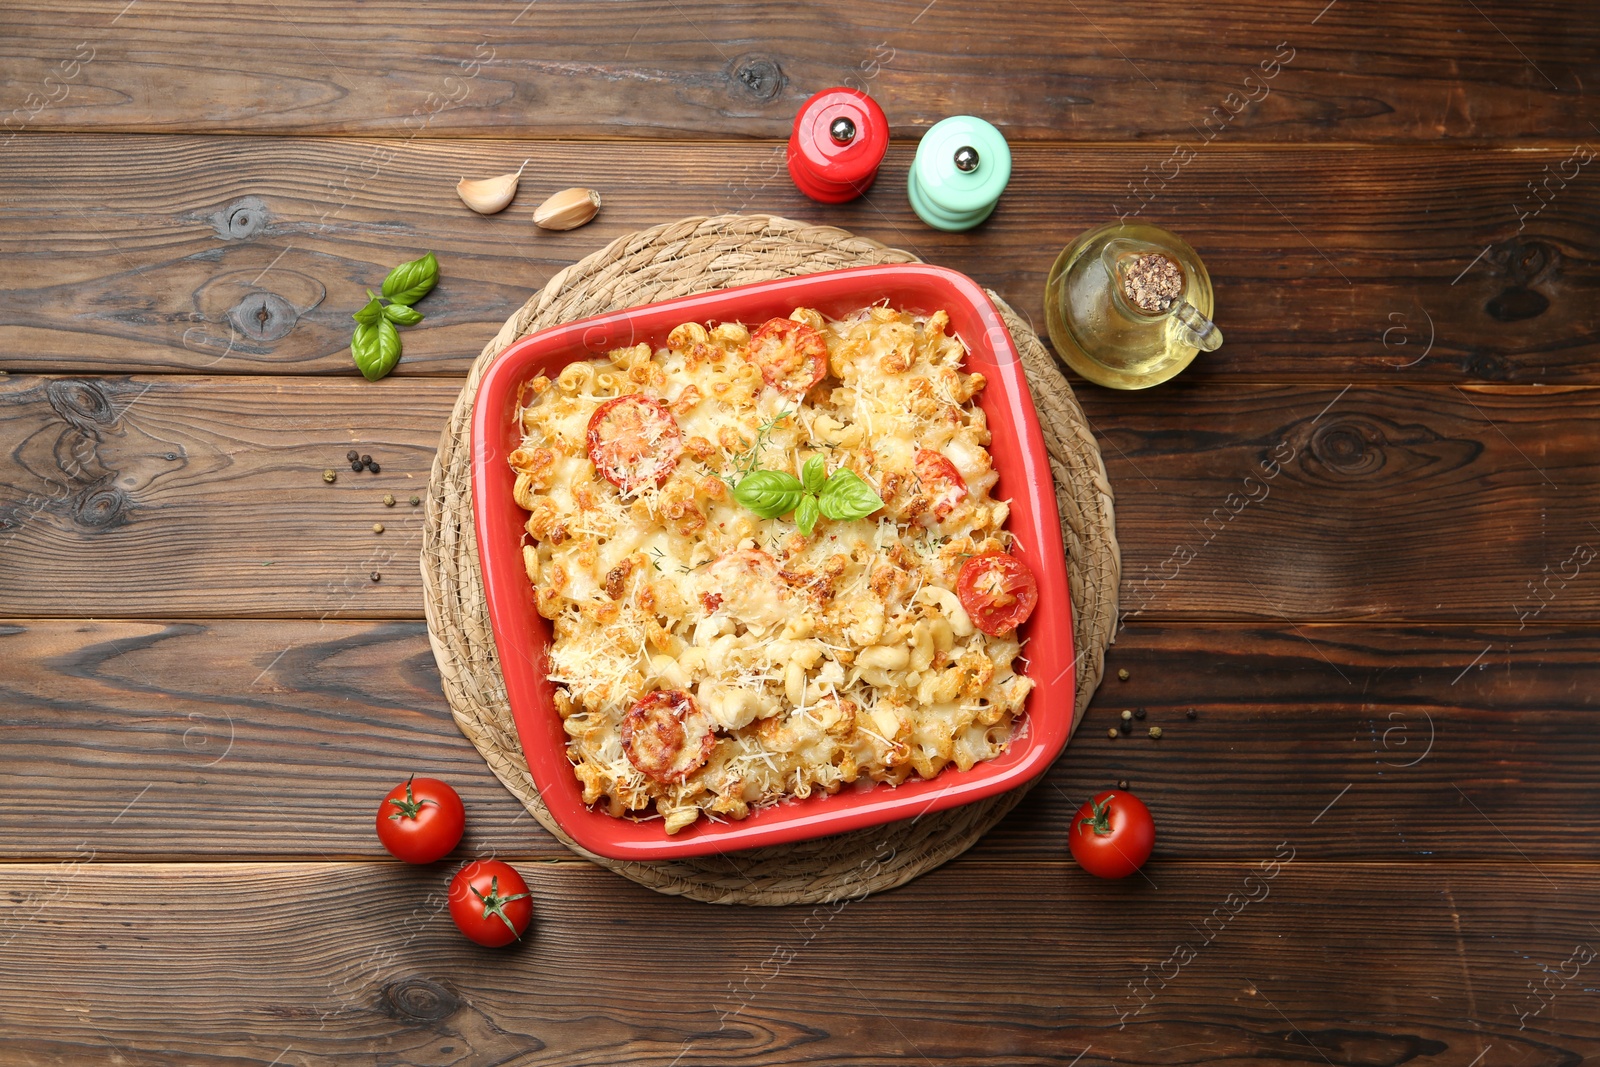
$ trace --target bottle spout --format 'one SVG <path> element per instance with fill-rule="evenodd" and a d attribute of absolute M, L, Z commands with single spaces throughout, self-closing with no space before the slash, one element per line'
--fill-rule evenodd
<path fill-rule="evenodd" d="M 1219 328 L 1193 305 L 1180 299 L 1170 311 L 1170 327 L 1178 340 L 1203 352 L 1213 352 L 1221 346 L 1224 338 Z"/>

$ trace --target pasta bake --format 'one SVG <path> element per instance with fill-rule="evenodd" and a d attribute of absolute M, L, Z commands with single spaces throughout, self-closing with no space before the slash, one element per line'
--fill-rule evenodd
<path fill-rule="evenodd" d="M 1035 576 L 1009 550 L 1008 503 L 996 499 L 985 415 L 973 399 L 986 382 L 961 368 L 965 350 L 942 311 L 923 316 L 874 305 L 832 320 L 806 307 L 751 329 L 738 323 L 682 323 L 657 347 L 642 342 L 531 380 L 523 387 L 514 495 L 527 517 L 524 560 L 541 615 L 551 620 L 550 679 L 584 801 L 616 816 L 661 817 L 669 834 L 706 818 L 736 819 L 784 799 L 933 776 L 998 756 L 1012 737 L 1033 682 L 1021 671 L 1017 630 L 1038 603 Z"/>

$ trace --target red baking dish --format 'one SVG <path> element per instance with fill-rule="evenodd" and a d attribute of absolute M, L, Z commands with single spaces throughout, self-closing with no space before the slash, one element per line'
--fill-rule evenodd
<path fill-rule="evenodd" d="M 948 269 L 918 264 L 852 268 L 716 291 L 612 313 L 545 330 L 511 345 L 485 372 L 475 404 L 473 423 L 473 508 L 488 607 L 510 705 L 534 781 L 555 821 L 581 848 L 614 859 L 659 860 L 788 843 L 914 817 L 974 801 L 1017 787 L 1044 772 L 1068 741 L 1073 721 L 1075 677 L 1068 581 L 1050 465 L 1017 350 L 992 302 L 972 279 Z M 658 819 L 626 820 L 586 807 L 565 750 L 565 738 L 546 674 L 551 625 L 538 614 L 521 556 L 526 516 L 513 499 L 514 476 L 506 458 L 521 442 L 516 417 L 522 384 L 541 373 L 553 377 L 567 364 L 643 341 L 661 345 L 672 328 L 686 321 L 739 321 L 752 326 L 805 305 L 835 317 L 883 299 L 896 309 L 927 313 L 943 309 L 968 350 L 967 369 L 984 373 L 989 385 L 977 396 L 992 433 L 991 455 L 1000 480 L 993 494 L 1012 503 L 1008 527 L 1016 537 L 1015 553 L 1033 568 L 1041 590 L 1038 607 L 1023 628 L 1025 671 L 1037 682 L 1016 735 L 1003 755 L 962 772 L 952 767 L 932 780 L 912 779 L 897 787 L 878 784 L 771 806 L 740 821 L 698 823 L 669 837 Z"/>

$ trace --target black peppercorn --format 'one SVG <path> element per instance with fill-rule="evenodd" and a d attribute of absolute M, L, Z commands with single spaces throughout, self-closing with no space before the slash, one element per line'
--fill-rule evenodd
<path fill-rule="evenodd" d="M 1196 719 L 1197 713 L 1194 708 L 1190 708 L 1186 713 L 1186 718 L 1190 720 Z"/>
<path fill-rule="evenodd" d="M 372 473 L 376 474 L 380 473 L 380 465 L 375 462 L 369 462 L 367 465 L 367 469 Z"/>
<path fill-rule="evenodd" d="M 352 449 L 347 454 L 346 458 L 348 462 L 355 462 L 360 458 L 359 454 L 356 450 Z"/>
<path fill-rule="evenodd" d="M 364 470 L 364 465 L 359 459 L 351 462 L 351 469 L 358 472 Z"/>
<path fill-rule="evenodd" d="M 1145 707 L 1139 707 L 1134 710 L 1134 717 L 1139 720 L 1144 720 L 1147 713 Z"/>

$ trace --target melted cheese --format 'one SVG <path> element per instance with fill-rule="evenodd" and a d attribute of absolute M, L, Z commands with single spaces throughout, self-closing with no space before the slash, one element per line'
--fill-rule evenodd
<path fill-rule="evenodd" d="M 1032 682 L 1012 667 L 1020 645 L 976 631 L 953 592 L 958 567 L 969 555 L 1006 548 L 1006 504 L 989 496 L 995 481 L 984 414 L 971 400 L 984 381 L 960 370 L 965 351 L 941 312 L 922 318 L 875 305 L 833 322 L 802 308 L 790 317 L 818 328 L 828 348 L 830 375 L 801 400 L 765 384 L 739 325 L 680 326 L 661 349 L 635 345 L 530 384 L 519 417 L 525 439 L 512 458 L 529 518 L 529 564 L 541 613 L 553 621 L 551 672 L 584 799 L 618 816 L 654 808 L 672 833 L 698 816 L 742 818 L 753 808 L 866 779 L 890 784 L 995 757 L 1008 743 Z M 661 402 L 675 417 L 685 449 L 659 486 L 650 478 L 626 496 L 597 473 L 586 451 L 589 417 L 605 400 L 633 393 Z M 799 477 L 808 458 L 821 455 L 829 472 L 849 467 L 887 502 L 874 517 L 853 521 L 819 520 L 811 537 L 801 536 L 791 516 L 763 520 L 733 501 L 731 489 L 749 469 L 782 470 Z M 689 690 L 716 727 L 716 743 L 704 765 L 680 782 L 658 783 L 632 766 L 619 741 L 621 721 L 635 701 L 663 687 Z M 938 519 L 933 506 L 954 496 L 950 485 L 923 487 L 915 474 L 915 455 L 926 448 L 952 462 L 968 493 Z"/>

